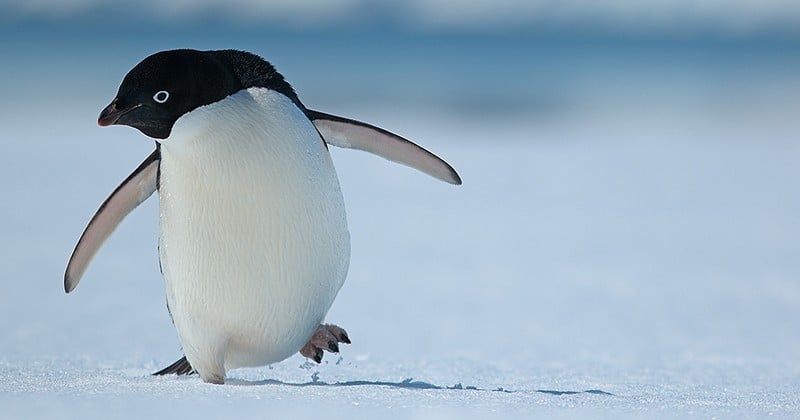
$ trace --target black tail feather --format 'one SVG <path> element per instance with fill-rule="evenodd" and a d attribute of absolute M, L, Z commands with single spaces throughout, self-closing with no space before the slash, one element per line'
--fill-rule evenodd
<path fill-rule="evenodd" d="M 196 373 L 184 355 L 183 357 L 178 360 L 172 364 L 161 370 L 152 374 L 155 376 L 159 376 L 171 374 L 182 375 L 191 375 Z"/>

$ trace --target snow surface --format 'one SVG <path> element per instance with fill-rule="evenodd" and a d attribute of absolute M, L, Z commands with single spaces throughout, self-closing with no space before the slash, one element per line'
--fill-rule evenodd
<path fill-rule="evenodd" d="M 316 366 L 297 356 L 270 367 L 232 371 L 227 386 L 204 385 L 198 378 L 153 377 L 148 374 L 179 358 L 180 349 L 166 311 L 157 260 L 157 214 L 155 197 L 131 215 L 103 248 L 73 294 L 63 294 L 63 270 L 76 239 L 103 198 L 152 150 L 152 144 L 130 128 L 97 128 L 93 120 L 113 94 L 121 74 L 104 75 L 103 87 L 81 82 L 0 100 L 2 134 L 0 226 L 4 240 L 0 263 L 0 418 L 133 418 L 184 415 L 196 418 L 257 417 L 394 418 L 633 417 L 792 418 L 800 415 L 800 194 L 800 145 L 797 141 L 798 78 L 781 73 L 782 79 L 735 80 L 736 89 L 707 91 L 674 83 L 659 87 L 606 77 L 606 82 L 633 87 L 616 93 L 586 94 L 558 113 L 534 110 L 515 115 L 491 117 L 430 107 L 393 109 L 391 104 L 364 106 L 305 102 L 308 106 L 368 121 L 410 137 L 449 161 L 460 172 L 465 185 L 454 187 L 364 153 L 333 150 L 348 208 L 353 247 L 350 275 L 327 319 L 346 328 L 354 342 Z M 5 91 L 24 92 L 37 83 L 20 76 Z M 303 97 L 304 80 L 292 79 Z"/>

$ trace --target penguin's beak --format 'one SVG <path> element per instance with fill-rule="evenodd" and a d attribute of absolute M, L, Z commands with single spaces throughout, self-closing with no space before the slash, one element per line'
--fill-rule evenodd
<path fill-rule="evenodd" d="M 98 124 L 101 126 L 109 126 L 117 123 L 120 118 L 127 113 L 144 105 L 143 104 L 135 103 L 129 106 L 122 107 L 118 107 L 118 98 L 115 98 L 101 113 L 98 119 Z"/>

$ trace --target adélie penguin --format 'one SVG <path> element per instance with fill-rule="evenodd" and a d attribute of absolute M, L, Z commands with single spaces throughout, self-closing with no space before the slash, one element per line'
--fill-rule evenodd
<path fill-rule="evenodd" d="M 197 372 L 205 382 L 223 383 L 228 369 L 277 363 L 297 352 L 320 363 L 323 351 L 338 352 L 338 344 L 351 342 L 344 328 L 322 323 L 346 277 L 351 252 L 342 192 L 326 145 L 363 150 L 412 167 L 451 184 L 462 183 L 454 168 L 423 148 L 395 134 L 369 124 L 308 109 L 301 102 L 292 87 L 272 65 L 257 55 L 237 50 L 201 51 L 184 49 L 159 52 L 144 59 L 125 76 L 113 101 L 99 114 L 99 125 L 128 125 L 155 139 L 155 150 L 113 191 L 90 221 L 74 249 L 66 270 L 64 286 L 68 294 L 76 287 L 94 255 L 124 217 L 158 190 L 160 218 L 159 257 L 165 282 L 167 306 L 186 356 L 156 374 Z"/>

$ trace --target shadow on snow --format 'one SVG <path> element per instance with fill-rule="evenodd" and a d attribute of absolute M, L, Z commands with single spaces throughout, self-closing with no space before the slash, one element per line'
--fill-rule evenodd
<path fill-rule="evenodd" d="M 412 377 L 399 382 L 383 381 L 359 380 L 334 382 L 332 383 L 318 380 L 316 375 L 312 375 L 312 381 L 301 383 L 286 382 L 278 380 L 270 379 L 255 381 L 251 381 L 239 379 L 229 379 L 225 382 L 232 385 L 249 386 L 278 385 L 282 386 L 303 387 L 311 387 L 315 386 L 326 387 L 346 387 L 369 386 L 380 386 L 398 389 L 421 390 L 452 390 L 483 391 L 507 393 L 540 393 L 558 396 L 582 394 L 588 394 L 610 396 L 616 396 L 613 394 L 605 391 L 594 389 L 581 391 L 563 390 L 548 390 L 544 389 L 530 390 L 511 390 L 500 387 L 493 389 L 484 389 L 473 386 L 465 386 L 460 383 L 450 386 L 442 386 L 422 381 L 415 381 Z"/>

